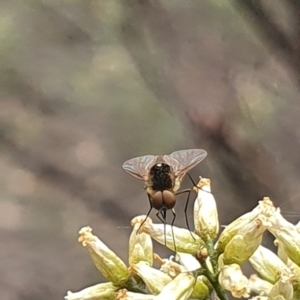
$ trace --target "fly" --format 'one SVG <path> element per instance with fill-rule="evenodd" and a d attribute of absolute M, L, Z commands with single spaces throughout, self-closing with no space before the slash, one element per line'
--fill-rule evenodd
<path fill-rule="evenodd" d="M 161 155 L 157 156 L 151 155 L 147 155 L 131 159 L 125 162 L 122 167 L 129 174 L 136 178 L 144 181 L 145 185 L 144 187 L 146 191 L 149 200 L 150 208 L 145 219 L 141 225 L 145 222 L 150 213 L 154 207 L 157 211 L 156 215 L 165 225 L 166 221 L 166 214 L 167 210 L 171 210 L 173 217 L 171 224 L 173 226 L 176 216 L 174 208 L 176 201 L 175 196 L 186 193 L 187 196 L 184 213 L 185 212 L 186 223 L 189 229 L 187 214 L 188 205 L 191 189 L 180 190 L 181 183 L 186 174 L 191 178 L 187 172 L 201 162 L 207 155 L 207 151 L 200 149 L 190 149 L 188 150 L 182 150 L 174 152 L 169 155 Z"/>

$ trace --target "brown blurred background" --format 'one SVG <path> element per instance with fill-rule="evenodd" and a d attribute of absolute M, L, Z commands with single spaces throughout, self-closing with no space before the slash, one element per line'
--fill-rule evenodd
<path fill-rule="evenodd" d="M 299 86 L 300 82 L 300 1 L 286 0 L 186 1 L 132 0 L 59 0 L 33 0 L 25 1 L 5 0 L 0 3 L 0 209 L 0 300 L 62 299 L 68 290 L 76 291 L 102 280 L 86 251 L 77 242 L 78 230 L 86 224 L 127 262 L 127 243 L 130 232 L 129 223 L 134 215 L 147 213 L 149 205 L 141 183 L 123 172 L 121 166 L 126 159 L 146 154 L 167 154 L 176 150 L 191 148 L 202 148 L 208 150 L 208 157 L 190 173 L 196 180 L 199 175 L 211 178 L 220 213 L 220 222 L 225 225 L 242 213 L 254 207 L 259 199 L 267 194 L 283 210 L 290 221 L 297 222 L 299 196 L 300 158 L 299 154 L 300 126 Z M 184 225 L 183 200 L 178 199 L 176 225 Z M 188 213 L 192 225 L 192 205 Z M 293 210 L 297 218 L 289 214 Z"/>

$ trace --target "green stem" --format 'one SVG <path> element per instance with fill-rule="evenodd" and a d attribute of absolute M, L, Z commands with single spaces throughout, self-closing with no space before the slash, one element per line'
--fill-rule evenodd
<path fill-rule="evenodd" d="M 211 240 L 207 240 L 206 242 L 209 258 L 210 256 L 210 261 L 213 268 L 214 273 L 216 274 L 218 271 L 218 256 L 214 248 L 214 245 L 212 241 Z"/>
<path fill-rule="evenodd" d="M 134 277 L 135 276 L 131 276 L 128 281 L 127 281 L 123 287 L 130 291 L 139 293 L 146 294 L 147 292 L 145 288 L 145 284 L 138 283 Z"/>
<path fill-rule="evenodd" d="M 210 241 L 207 242 L 207 249 L 210 260 L 213 269 L 212 273 L 208 267 L 206 260 L 206 257 L 199 257 L 197 258 L 200 263 L 202 267 L 197 272 L 197 276 L 202 275 L 203 275 L 208 279 L 220 300 L 228 300 L 228 298 L 225 291 L 221 286 L 218 281 L 218 277 L 219 273 L 218 268 L 218 262 L 216 254 L 213 247 L 213 243 Z"/>
<path fill-rule="evenodd" d="M 203 266 L 206 270 L 206 274 L 205 275 L 213 287 L 216 293 L 220 300 L 228 300 L 225 290 L 222 288 L 218 281 L 218 273 L 216 274 L 212 274 L 207 267 L 206 261 L 203 265 Z"/>

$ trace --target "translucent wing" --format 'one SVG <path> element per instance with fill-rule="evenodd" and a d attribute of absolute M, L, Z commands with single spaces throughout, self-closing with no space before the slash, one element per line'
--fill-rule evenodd
<path fill-rule="evenodd" d="M 191 149 L 187 150 L 182 150 L 174 152 L 169 155 L 164 155 L 163 158 L 164 161 L 171 166 L 176 176 L 184 175 L 185 174 L 199 163 L 207 156 L 207 152 L 205 150 L 199 149 Z"/>
<path fill-rule="evenodd" d="M 137 157 L 129 160 L 125 162 L 122 166 L 123 170 L 138 179 L 145 180 L 150 170 L 150 169 L 155 163 L 158 157 L 159 156 L 147 155 L 145 156 Z"/>

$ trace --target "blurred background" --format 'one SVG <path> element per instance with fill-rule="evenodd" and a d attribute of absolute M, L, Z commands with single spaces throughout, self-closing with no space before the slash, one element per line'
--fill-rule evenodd
<path fill-rule="evenodd" d="M 126 159 L 147 154 L 167 154 L 179 149 L 202 148 L 208 151 L 208 157 L 190 173 L 196 180 L 199 175 L 211 178 L 213 191 L 218 204 L 221 224 L 227 224 L 241 214 L 253 208 L 263 196 L 269 196 L 282 210 L 289 221 L 298 222 L 300 191 L 300 159 L 299 155 L 300 127 L 299 87 L 300 81 L 300 3 L 292 0 L 238 0 L 234 1 L 150 0 L 31 0 L 27 1 L 2 0 L 0 6 L 0 241 L 0 299 L 7 300 L 62 299 L 68 290 L 75 291 L 102 281 L 87 252 L 77 241 L 79 228 L 90 224 L 94 233 L 127 262 L 130 218 L 147 212 L 149 207 L 142 183 L 122 171 L 121 166 Z M 185 201 L 179 197 L 176 205 L 177 215 L 176 224 L 185 226 L 183 209 Z M 192 227 L 192 204 L 188 214 Z M 192 187 L 187 179 L 183 187 Z M 161 248 L 155 244 L 155 250 L 159 252 Z"/>

